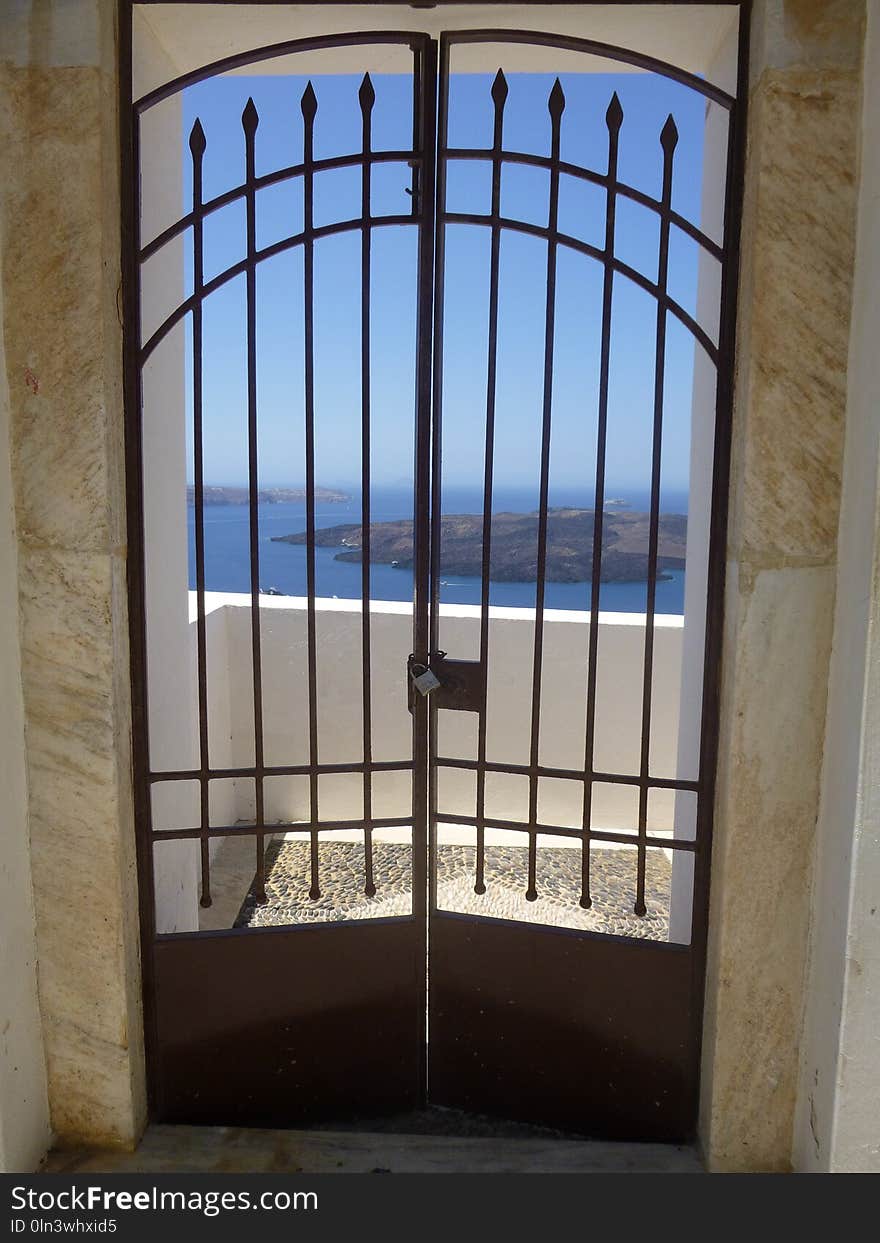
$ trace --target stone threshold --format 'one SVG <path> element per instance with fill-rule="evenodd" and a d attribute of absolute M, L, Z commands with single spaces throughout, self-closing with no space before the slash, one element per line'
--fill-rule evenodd
<path fill-rule="evenodd" d="M 249 1173 L 698 1173 L 705 1172 L 695 1149 L 688 1146 L 542 1138 L 468 1137 L 436 1135 L 152 1125 L 134 1152 L 114 1151 L 54 1150 L 48 1157 L 41 1172 L 74 1174 Z"/>

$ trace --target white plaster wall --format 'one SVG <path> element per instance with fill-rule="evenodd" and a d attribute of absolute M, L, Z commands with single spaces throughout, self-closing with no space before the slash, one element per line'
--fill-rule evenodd
<path fill-rule="evenodd" d="M 228 616 L 223 607 L 210 609 L 207 613 L 206 626 L 208 720 L 209 759 L 212 767 L 221 768 L 232 766 L 232 706 L 230 694 L 228 635 Z M 237 820 L 236 782 L 231 780 L 215 784 L 209 791 L 209 816 L 212 824 L 230 824 Z M 193 663 L 195 669 L 195 594 L 191 593 L 191 635 L 193 646 Z"/>
<path fill-rule="evenodd" d="M 687 548 L 678 749 L 678 777 L 696 781 L 699 772 L 706 623 L 706 616 L 717 389 L 717 370 L 700 345 L 695 345 L 692 401 Z M 729 111 L 707 101 L 704 136 L 701 229 L 718 243 L 723 239 Z M 699 251 L 696 320 L 717 341 L 721 300 L 721 265 L 703 249 Z M 671 940 L 682 940 L 690 927 L 693 874 L 692 858 L 679 853 L 673 857 L 672 881 L 672 908 L 681 924 L 670 928 Z M 735 24 L 728 32 L 711 63 L 708 76 L 735 94 L 738 51 L 738 30 Z M 678 837 L 693 839 L 696 827 L 691 799 L 678 797 L 674 829 Z"/>
<path fill-rule="evenodd" d="M 419 8 L 403 4 L 223 5 L 202 6 L 199 23 L 192 23 L 185 4 L 150 5 L 145 16 L 152 30 L 169 51 L 180 73 L 240 51 L 311 35 L 368 30 L 417 30 L 437 37 L 445 30 L 499 28 L 540 30 L 568 34 L 634 49 L 703 74 L 737 15 L 730 5 L 620 4 L 517 5 L 443 4 Z M 608 60 L 531 47 L 507 47 L 504 66 L 507 72 L 608 71 Z M 298 54 L 295 69 L 289 57 L 261 63 L 261 73 L 362 72 L 366 66 L 364 52 L 356 49 L 328 54 Z M 457 72 L 483 72 L 497 68 L 497 54 L 475 45 L 456 49 L 454 67 Z M 399 72 L 407 69 L 406 61 L 396 49 L 371 49 L 368 56 L 372 72 Z M 143 70 L 135 79 L 135 97 L 167 80 Z M 615 70 L 628 73 L 626 65 Z"/>
<path fill-rule="evenodd" d="M 156 880 L 156 927 L 159 934 L 199 930 L 200 924 L 201 879 L 198 843 L 174 840 L 157 843 L 154 849 L 154 865 Z M 209 763 L 214 769 L 232 766 L 232 737 L 227 615 L 222 596 L 207 595 L 206 608 L 206 636 Z M 177 828 L 196 828 L 200 826 L 200 798 L 198 781 L 186 782 L 156 782 L 152 788 L 152 823 L 154 830 Z M 253 799 L 248 804 L 246 784 L 237 779 L 221 779 L 209 783 L 209 823 L 213 826 L 232 825 L 245 816 L 242 810 L 249 807 L 249 819 L 254 815 Z M 196 625 L 197 609 L 195 592 L 189 594 L 188 626 L 189 664 L 192 702 L 196 701 L 197 640 Z M 213 838 L 209 845 L 210 859 L 214 859 L 221 845 L 221 839 Z"/>
<path fill-rule="evenodd" d="M 182 328 L 169 335 L 143 371 L 144 516 L 146 539 L 147 663 L 151 767 L 155 769 L 196 767 L 194 647 L 189 635 L 186 520 L 185 371 L 185 336 Z M 182 212 L 182 102 L 179 96 L 151 110 L 144 120 L 141 136 L 142 240 L 148 241 Z M 154 878 L 157 926 L 162 933 L 198 929 L 198 845 L 189 841 L 164 842 L 154 851 Z M 142 329 L 146 338 L 183 298 L 183 238 L 163 247 L 144 267 L 142 275 Z M 140 70 L 170 76 L 174 68 L 140 12 L 134 13 Z M 190 818 L 191 789 L 168 784 L 156 794 L 155 824 Z"/>
<path fill-rule="evenodd" d="M 268 765 L 308 763 L 306 603 L 302 598 L 263 598 L 261 608 L 265 758 Z M 359 762 L 362 758 L 360 608 L 354 601 L 318 599 L 317 610 L 319 763 Z M 640 615 L 602 613 L 599 653 L 602 672 L 597 697 L 597 767 L 612 773 L 637 773 L 640 737 L 644 625 Z M 542 765 L 578 769 L 583 766 L 584 716 L 589 614 L 551 610 L 546 615 L 540 754 Z M 494 608 L 491 612 L 487 753 L 491 762 L 528 763 L 533 624 L 528 610 Z M 412 615 L 408 604 L 375 602 L 371 611 L 374 759 L 407 760 L 411 753 L 411 719 L 406 706 L 406 658 L 411 648 Z M 231 766 L 253 763 L 253 728 L 249 596 L 208 594 L 211 619 L 225 614 L 228 639 L 228 708 L 218 700 L 219 713 L 230 710 Z M 671 776 L 675 771 L 681 658 L 682 618 L 660 616 L 656 628 L 652 761 L 653 776 Z M 568 828 L 580 826 L 582 785 L 548 778 L 542 782 L 539 810 L 542 821 Z M 442 605 L 443 645 L 456 657 L 473 658 L 479 645 L 479 608 Z M 594 797 L 594 827 L 633 828 L 637 805 L 633 787 L 598 783 Z M 356 775 L 322 777 L 318 794 L 321 819 L 361 816 L 361 777 Z M 308 817 L 308 781 L 301 776 L 267 780 L 266 818 L 283 821 Z M 476 759 L 476 715 L 469 713 L 440 712 L 439 752 L 447 757 Z M 492 778 L 487 784 L 487 816 L 520 819 L 527 810 L 526 778 Z M 409 813 L 409 780 L 406 774 L 377 774 L 373 814 L 398 817 Z M 459 770 L 442 771 L 441 809 L 460 814 L 473 813 L 474 774 Z M 650 804 L 651 828 L 664 833 L 672 829 L 673 796 L 657 791 Z M 235 820 L 254 817 L 249 783 L 238 783 Z M 228 727 L 211 720 L 212 737 Z"/>
<path fill-rule="evenodd" d="M 31 874 L 18 609 L 17 558 L 9 448 L 9 405 L 2 323 L 2 287 L 0 283 L 0 703 L 3 707 L 0 716 L 0 1172 L 33 1171 L 44 1155 L 50 1142 L 50 1129 L 45 1064 L 37 986 L 35 924 Z"/>
<path fill-rule="evenodd" d="M 860 196 L 852 322 L 837 595 L 810 940 L 810 967 L 794 1146 L 795 1168 L 810 1171 L 880 1171 L 880 1126 L 877 1119 L 880 1078 L 880 528 L 878 521 L 878 486 L 880 458 L 880 355 L 876 346 L 880 338 L 880 2 L 870 0 L 865 51 Z"/>

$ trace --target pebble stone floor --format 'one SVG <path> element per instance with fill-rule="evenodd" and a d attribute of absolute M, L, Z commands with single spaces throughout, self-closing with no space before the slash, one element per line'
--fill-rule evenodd
<path fill-rule="evenodd" d="M 631 848 L 600 848 L 591 852 L 591 886 L 593 905 L 589 911 L 580 907 L 581 851 L 573 848 L 540 848 L 538 852 L 537 901 L 525 902 L 528 851 L 526 846 L 487 846 L 485 852 L 486 894 L 476 895 L 473 888 L 476 853 L 475 847 L 440 844 L 437 853 L 437 905 L 445 910 L 660 941 L 667 940 L 671 866 L 661 850 L 649 850 L 646 865 L 646 916 L 639 918 L 633 912 L 636 872 L 636 851 Z M 319 855 L 320 899 L 309 900 L 310 843 L 280 838 L 267 847 L 267 905 L 258 907 L 250 890 L 233 926 L 254 927 L 375 918 L 411 914 L 411 847 L 404 844 L 374 843 L 373 853 L 376 896 L 370 899 L 364 895 L 364 849 L 362 843 L 322 841 Z"/>

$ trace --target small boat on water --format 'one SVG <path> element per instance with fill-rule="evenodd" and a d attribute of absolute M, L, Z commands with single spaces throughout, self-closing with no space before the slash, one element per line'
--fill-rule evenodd
<path fill-rule="evenodd" d="M 399 561 L 397 560 L 392 560 L 390 564 L 392 568 L 396 568 L 399 567 Z"/>

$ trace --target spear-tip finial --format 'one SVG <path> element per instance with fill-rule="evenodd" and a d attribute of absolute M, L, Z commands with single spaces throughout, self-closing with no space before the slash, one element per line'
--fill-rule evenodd
<path fill-rule="evenodd" d="M 551 90 L 548 101 L 548 109 L 552 119 L 557 122 L 561 117 L 565 107 L 566 103 L 565 97 L 561 83 L 558 77 L 557 77 Z"/>
<path fill-rule="evenodd" d="M 197 118 L 192 128 L 189 139 L 189 143 L 190 149 L 194 157 L 202 157 L 206 148 L 206 137 L 199 118 Z"/>
<path fill-rule="evenodd" d="M 358 96 L 362 111 L 367 112 L 371 111 L 376 99 L 376 94 L 369 73 L 365 73 L 359 89 Z"/>
<path fill-rule="evenodd" d="M 673 152 L 678 142 L 679 133 L 672 114 L 670 113 L 663 127 L 660 137 L 661 145 L 667 156 Z"/>
<path fill-rule="evenodd" d="M 252 97 L 249 98 L 242 114 L 242 125 L 246 135 L 252 136 L 255 133 L 259 123 L 259 118 L 257 110 Z"/>
<path fill-rule="evenodd" d="M 616 90 L 613 94 L 606 112 L 606 123 L 609 131 L 616 132 L 620 130 L 624 116 L 622 107 Z"/>
<path fill-rule="evenodd" d="M 314 118 L 317 111 L 318 105 L 317 99 L 311 82 L 309 80 L 301 98 L 301 108 L 302 114 L 306 122 L 311 122 Z"/>
<path fill-rule="evenodd" d="M 508 94 L 508 85 L 503 70 L 499 68 L 495 77 L 491 90 L 491 96 L 497 108 L 503 108 Z"/>

